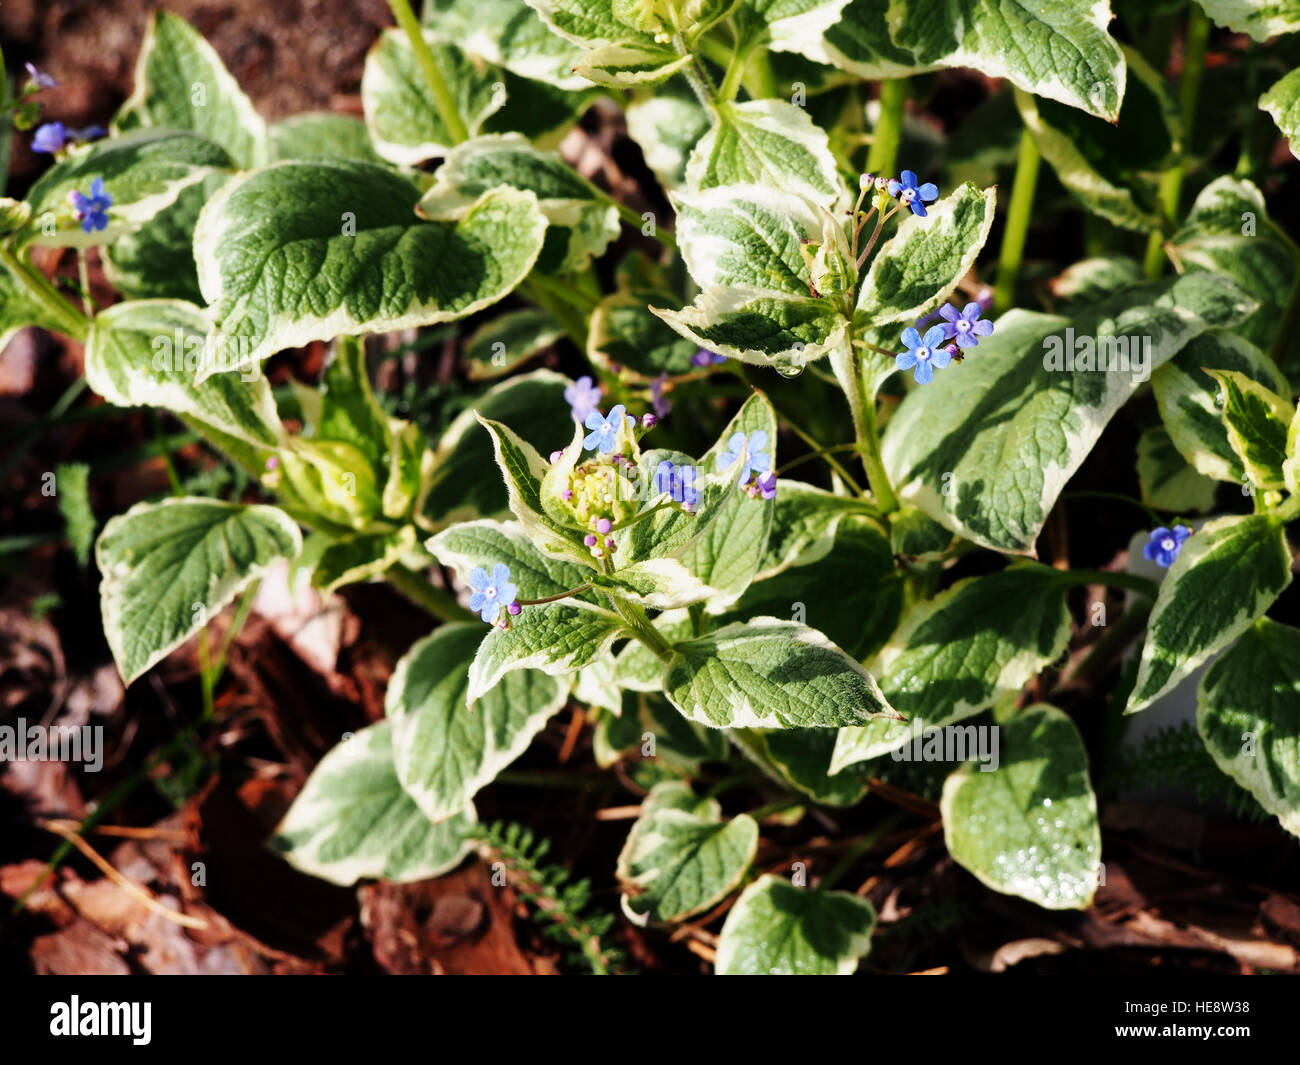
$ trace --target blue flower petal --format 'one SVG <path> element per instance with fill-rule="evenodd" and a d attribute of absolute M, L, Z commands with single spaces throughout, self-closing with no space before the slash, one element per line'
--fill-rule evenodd
<path fill-rule="evenodd" d="M 908 327 L 901 333 L 901 342 L 909 349 L 913 349 L 922 346 L 922 339 L 916 328 L 912 327 Z"/>
<path fill-rule="evenodd" d="M 919 187 L 918 192 L 919 198 L 928 202 L 937 199 L 939 191 L 935 184 L 927 182 Z"/>
<path fill-rule="evenodd" d="M 917 383 L 924 384 L 930 383 L 933 379 L 934 373 L 933 369 L 929 361 L 921 361 L 916 367 L 914 374 L 914 378 Z"/>
<path fill-rule="evenodd" d="M 922 343 L 924 347 L 934 348 L 941 344 L 946 338 L 946 333 L 942 326 L 937 325 L 928 329 L 922 338 Z"/>
<path fill-rule="evenodd" d="M 918 361 L 915 355 L 911 351 L 896 355 L 896 367 L 900 370 L 907 370 L 916 365 Z"/>
<path fill-rule="evenodd" d="M 478 590 L 485 590 L 490 584 L 490 579 L 486 570 L 482 567 L 475 567 L 471 572 L 469 576 L 469 583 L 471 588 Z"/>
<path fill-rule="evenodd" d="M 503 563 L 498 563 L 493 567 L 492 576 L 492 582 L 499 587 L 510 579 L 511 573 L 509 566 Z"/>

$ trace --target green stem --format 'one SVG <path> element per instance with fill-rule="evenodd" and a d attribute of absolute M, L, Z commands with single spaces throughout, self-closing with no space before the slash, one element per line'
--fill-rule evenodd
<path fill-rule="evenodd" d="M 718 93 L 709 80 L 707 74 L 698 60 L 689 50 L 680 34 L 674 34 L 672 41 L 673 47 L 679 56 L 691 56 L 691 60 L 681 71 L 701 105 L 712 116 Z"/>
<path fill-rule="evenodd" d="M 642 232 L 646 220 L 625 203 L 614 201 L 619 214 L 623 221 L 630 226 Z M 648 234 L 669 249 L 676 249 L 677 243 L 672 233 L 661 228 L 656 221 L 653 234 Z"/>
<path fill-rule="evenodd" d="M 778 89 L 769 53 L 765 48 L 757 48 L 750 52 L 750 59 L 745 80 L 745 85 L 751 97 L 755 99 L 769 99 L 777 97 Z"/>
<path fill-rule="evenodd" d="M 748 811 L 748 816 L 757 822 L 771 815 L 799 805 L 810 805 L 812 801 L 801 795 L 788 795 Z"/>
<path fill-rule="evenodd" d="M 830 890 L 838 881 L 856 862 L 864 854 L 877 844 L 879 840 L 902 824 L 908 815 L 906 811 L 898 810 L 888 815 L 871 831 L 863 835 L 861 839 L 848 850 L 820 881 L 816 890 L 820 892 Z"/>
<path fill-rule="evenodd" d="M 585 583 L 576 587 L 551 596 L 532 600 L 516 600 L 520 606 L 532 606 L 555 602 L 584 593 L 591 588 L 591 583 Z"/>
<path fill-rule="evenodd" d="M 875 396 L 868 391 L 862 369 L 862 362 L 850 343 L 848 349 L 849 384 L 853 392 L 849 397 L 858 448 L 871 492 L 882 513 L 887 514 L 897 510 L 899 506 L 881 459 L 881 448 L 877 425 Z"/>
<path fill-rule="evenodd" d="M 445 622 L 478 620 L 477 616 L 461 606 L 449 592 L 434 585 L 407 567 L 399 563 L 389 568 L 384 575 L 386 580 L 399 591 L 439 620 Z"/>
<path fill-rule="evenodd" d="M 609 597 L 619 615 L 629 627 L 638 640 L 648 647 L 662 660 L 666 661 L 671 656 L 671 648 L 660 633 L 654 628 L 642 607 L 611 594 Z"/>
<path fill-rule="evenodd" d="M 1289 300 L 1280 326 L 1270 350 L 1271 357 L 1277 366 L 1282 367 L 1288 349 L 1296 331 L 1300 326 L 1300 260 L 1296 265 L 1297 273 L 1289 296 Z"/>
<path fill-rule="evenodd" d="M 734 48 L 725 66 L 725 73 L 718 90 L 718 96 L 719 102 L 731 102 L 736 98 L 751 53 L 749 49 Z"/>
<path fill-rule="evenodd" d="M 1021 134 L 1017 163 L 1007 221 L 1000 252 L 994 304 L 994 311 L 999 314 L 1011 309 L 1015 302 L 1016 289 L 1029 225 L 1032 215 L 1041 157 L 1032 135 L 1027 128 Z"/>
<path fill-rule="evenodd" d="M 1159 199 L 1166 228 L 1172 230 L 1180 220 L 1182 191 L 1187 165 L 1187 156 L 1195 123 L 1198 95 L 1210 30 L 1210 21 L 1199 5 L 1191 4 L 1184 40 L 1184 59 L 1180 90 L 1182 127 L 1178 161 L 1162 175 L 1159 186 Z M 1166 260 L 1164 249 L 1165 236 L 1163 230 L 1150 234 L 1144 266 L 1147 277 L 1153 280 L 1158 279 L 1164 272 Z"/>
<path fill-rule="evenodd" d="M 867 171 L 873 174 L 892 174 L 896 165 L 901 139 L 908 89 L 905 78 L 884 80 L 880 84 L 880 116 L 872 135 L 872 141 L 866 164 Z"/>
<path fill-rule="evenodd" d="M 1133 573 L 1096 570 L 1065 570 L 1056 572 L 1061 581 L 1072 586 L 1094 584 L 1134 591 L 1151 599 L 1156 597 L 1159 587 L 1156 581 Z"/>
<path fill-rule="evenodd" d="M 570 286 L 560 285 L 544 275 L 533 272 L 520 286 L 519 291 L 552 316 L 579 350 L 585 352 L 587 344 L 588 319 L 595 306 L 580 291 Z"/>
<path fill-rule="evenodd" d="M 32 299 L 43 307 L 62 331 L 72 338 L 84 343 L 88 332 L 89 324 L 87 317 L 73 307 L 39 272 L 22 260 L 8 244 L 0 242 L 0 261 L 24 287 Z"/>
<path fill-rule="evenodd" d="M 454 96 L 441 71 L 408 0 L 389 0 L 389 6 L 399 26 L 407 37 L 432 95 L 436 109 L 453 142 L 459 144 L 469 139 L 469 132 L 459 112 Z"/>

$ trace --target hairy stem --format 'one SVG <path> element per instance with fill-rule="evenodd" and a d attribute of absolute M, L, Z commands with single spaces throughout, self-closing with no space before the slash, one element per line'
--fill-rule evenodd
<path fill-rule="evenodd" d="M 26 262 L 6 243 L 0 242 L 0 261 L 26 290 L 30 297 L 42 307 L 69 337 L 84 343 L 89 328 L 89 319 L 69 303 L 36 269 Z"/>
<path fill-rule="evenodd" d="M 436 109 L 453 142 L 459 144 L 469 139 L 469 132 L 459 112 L 454 96 L 441 71 L 408 0 L 389 0 L 389 6 L 399 26 L 407 36 L 418 64 L 432 95 Z"/>

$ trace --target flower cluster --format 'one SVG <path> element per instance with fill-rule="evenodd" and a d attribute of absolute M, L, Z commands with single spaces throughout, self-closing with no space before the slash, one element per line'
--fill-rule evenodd
<path fill-rule="evenodd" d="M 913 214 L 922 217 L 929 216 L 925 204 L 935 201 L 938 197 L 939 191 L 936 185 L 930 182 L 920 183 L 917 174 L 910 170 L 903 170 L 899 179 L 867 174 L 862 175 L 860 179 L 860 187 L 864 192 L 874 188 L 878 194 L 877 207 L 883 210 L 884 202 L 879 202 L 882 197 L 897 200 L 900 206 L 909 208 Z"/>
<path fill-rule="evenodd" d="M 496 563 L 490 575 L 483 567 L 474 567 L 469 576 L 469 582 L 472 592 L 469 602 L 470 609 L 478 613 L 481 619 L 488 624 L 499 624 L 502 629 L 509 627 L 509 616 L 519 615 L 521 608 L 517 600 L 517 587 L 511 580 L 510 567 L 502 563 Z M 499 621 L 503 607 L 507 616 Z"/>
<path fill-rule="evenodd" d="M 1150 533 L 1149 540 L 1143 549 L 1144 557 L 1164 568 L 1171 566 L 1178 556 L 1184 544 L 1192 534 L 1192 530 L 1185 526 L 1175 525 L 1173 529 L 1166 527 L 1158 527 Z"/>
<path fill-rule="evenodd" d="M 740 461 L 738 484 L 753 497 L 768 500 L 774 499 L 776 494 L 776 474 L 771 469 L 771 459 L 766 450 L 768 442 L 767 433 L 762 430 L 757 430 L 748 436 L 742 432 L 736 432 L 728 439 L 726 447 L 717 457 L 717 470 L 723 471 Z"/>
<path fill-rule="evenodd" d="M 112 197 L 106 192 L 103 179 L 97 176 L 92 181 L 88 195 L 75 190 L 69 193 L 68 199 L 74 210 L 74 214 L 84 232 L 89 233 L 106 229 L 108 225 L 107 211 L 113 204 Z"/>
<path fill-rule="evenodd" d="M 953 360 L 962 361 L 962 349 L 978 347 L 980 337 L 986 337 L 994 333 L 994 322 L 981 318 L 983 308 L 980 302 L 971 302 L 960 312 L 949 303 L 938 312 L 943 321 L 929 328 L 922 335 L 916 326 L 906 328 L 899 339 L 908 350 L 895 356 L 898 370 L 914 369 L 914 378 L 917 383 L 926 384 L 933 380 L 934 370 L 946 368 Z"/>

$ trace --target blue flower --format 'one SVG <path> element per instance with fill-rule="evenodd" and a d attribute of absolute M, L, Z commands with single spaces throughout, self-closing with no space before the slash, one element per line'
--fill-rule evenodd
<path fill-rule="evenodd" d="M 578 378 L 574 384 L 567 387 L 564 391 L 564 397 L 571 407 L 573 416 L 580 421 L 585 421 L 591 413 L 597 409 L 602 396 L 602 389 L 594 383 L 591 376 L 585 375 Z"/>
<path fill-rule="evenodd" d="M 970 302 L 960 314 L 954 306 L 947 304 L 940 309 L 939 313 L 944 318 L 946 323 L 943 327 L 946 339 L 955 340 L 958 346 L 963 348 L 978 346 L 978 337 L 991 335 L 994 331 L 994 324 L 991 320 L 981 319 L 982 307 L 979 302 Z"/>
<path fill-rule="evenodd" d="M 659 419 L 665 418 L 672 411 L 672 403 L 664 395 L 664 390 L 667 383 L 667 374 L 663 373 L 651 385 L 652 408 Z"/>
<path fill-rule="evenodd" d="M 31 142 L 31 150 L 36 153 L 49 154 L 56 154 L 64 148 L 69 139 L 67 130 L 62 122 L 44 123 L 36 129 Z"/>
<path fill-rule="evenodd" d="M 904 170 L 901 175 L 901 181 L 893 180 L 889 182 L 888 189 L 890 195 L 900 200 L 901 204 L 910 208 L 915 215 L 926 217 L 927 213 L 924 204 L 935 200 L 938 196 L 938 187 L 932 183 L 918 184 L 917 174 L 909 170 Z"/>
<path fill-rule="evenodd" d="M 603 454 L 611 454 L 616 446 L 619 431 L 626 418 L 626 407 L 622 404 L 617 404 L 611 410 L 607 419 L 596 409 L 587 414 L 584 423 L 589 432 L 584 439 L 584 449 L 589 450 L 598 449 Z"/>
<path fill-rule="evenodd" d="M 91 183 L 89 196 L 74 190 L 69 196 L 82 229 L 87 233 L 106 229 L 108 224 L 107 211 L 113 202 L 111 196 L 105 191 L 103 178 L 97 177 Z"/>
<path fill-rule="evenodd" d="M 748 439 L 747 459 L 740 469 L 738 483 L 744 484 L 751 473 L 760 474 L 770 470 L 771 460 L 764 450 L 767 444 L 767 433 L 762 430 L 756 430 Z M 717 456 L 717 470 L 725 470 L 738 460 L 742 452 L 746 451 L 747 437 L 743 432 L 735 432 L 727 442 L 727 448 Z"/>
<path fill-rule="evenodd" d="M 1171 530 L 1166 527 L 1158 527 L 1150 533 L 1149 541 L 1143 548 L 1144 557 L 1149 561 L 1153 561 L 1162 567 L 1167 568 L 1175 561 L 1185 542 L 1192 534 L 1191 529 L 1180 525 Z"/>
<path fill-rule="evenodd" d="M 932 326 L 922 337 L 914 327 L 906 328 L 901 335 L 901 341 L 909 350 L 896 356 L 896 365 L 899 370 L 915 369 L 914 378 L 917 383 L 924 384 L 933 381 L 934 369 L 947 367 L 951 361 L 952 355 L 941 346 L 946 338 L 944 326 Z"/>
<path fill-rule="evenodd" d="M 514 603 L 517 596 L 516 584 L 510 582 L 511 570 L 506 564 L 498 563 L 493 566 L 491 577 L 483 567 L 475 567 L 470 573 L 469 582 L 473 592 L 469 601 L 469 608 L 478 613 L 483 621 L 489 624 L 495 623 L 502 608 L 508 608 Z"/>
<path fill-rule="evenodd" d="M 45 89 L 57 87 L 58 83 L 53 77 L 40 71 L 30 62 L 26 62 L 25 68 L 29 76 L 29 86 L 33 86 L 37 89 Z"/>
<path fill-rule="evenodd" d="M 690 361 L 693 366 L 700 367 L 705 367 L 720 364 L 726 362 L 726 356 L 705 349 L 701 349 L 691 356 Z"/>
<path fill-rule="evenodd" d="M 44 123 L 35 131 L 31 144 L 32 151 L 45 154 L 56 154 L 71 144 L 101 136 L 106 132 L 102 127 L 94 126 L 81 129 L 70 129 L 60 122 Z"/>
<path fill-rule="evenodd" d="M 693 465 L 676 466 L 672 461 L 665 460 L 660 462 L 656 470 L 655 487 L 657 493 L 667 493 L 676 502 L 692 506 L 698 501 L 699 495 L 696 487 L 697 471 Z"/>

